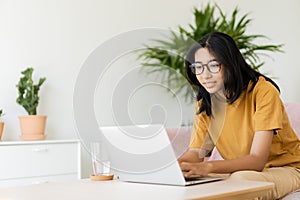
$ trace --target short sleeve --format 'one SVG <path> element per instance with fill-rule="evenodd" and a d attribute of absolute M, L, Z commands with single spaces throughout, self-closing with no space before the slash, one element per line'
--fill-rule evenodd
<path fill-rule="evenodd" d="M 264 130 L 274 130 L 281 129 L 282 127 L 282 121 L 283 117 L 282 108 L 283 105 L 281 100 L 279 96 L 279 92 L 276 87 L 271 84 L 270 82 L 264 80 L 264 84 L 259 84 L 255 87 L 253 92 L 254 94 L 253 98 L 255 98 L 254 100 L 255 104 L 254 123 L 254 127 L 255 131 Z"/>

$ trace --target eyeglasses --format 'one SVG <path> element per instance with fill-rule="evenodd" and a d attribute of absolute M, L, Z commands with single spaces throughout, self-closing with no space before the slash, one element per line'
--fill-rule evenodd
<path fill-rule="evenodd" d="M 192 63 L 190 66 L 191 70 L 194 74 L 199 75 L 203 73 L 204 69 L 205 65 L 206 66 L 209 72 L 212 73 L 216 73 L 220 72 L 221 68 L 221 63 L 220 63 L 215 60 L 212 60 L 207 63 L 208 64 L 203 64 L 199 62 Z"/>

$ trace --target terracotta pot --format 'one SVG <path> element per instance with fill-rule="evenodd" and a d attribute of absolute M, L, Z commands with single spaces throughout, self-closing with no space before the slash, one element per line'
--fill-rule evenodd
<path fill-rule="evenodd" d="M 0 140 L 1 140 L 4 126 L 4 122 L 0 122 Z"/>
<path fill-rule="evenodd" d="M 22 140 L 37 140 L 44 139 L 45 132 L 46 122 L 47 116 L 33 115 L 30 115 L 26 116 L 20 116 L 19 118 L 22 136 L 21 137 Z"/>
<path fill-rule="evenodd" d="M 45 139 L 45 135 L 43 134 L 23 134 L 19 137 L 23 140 L 41 140 Z"/>

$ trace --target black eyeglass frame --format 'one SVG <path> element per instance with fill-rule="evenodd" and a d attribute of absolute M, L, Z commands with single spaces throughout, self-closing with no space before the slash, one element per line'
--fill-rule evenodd
<path fill-rule="evenodd" d="M 221 65 L 223 65 L 216 60 L 212 60 L 210 61 L 206 64 L 202 64 L 201 62 L 197 62 L 193 63 L 189 66 L 192 72 L 196 75 L 200 75 L 204 72 L 204 68 L 206 67 L 210 73 L 216 74 L 220 72 L 221 68 Z M 213 67 L 218 67 L 218 70 L 216 71 L 212 71 L 211 68 Z M 211 66 L 209 65 L 213 62 L 216 62 L 215 66 Z M 198 65 L 200 64 L 200 66 L 198 67 L 195 66 Z M 200 68 L 202 68 L 200 72 L 199 72 Z M 195 69 L 198 68 L 198 70 Z M 196 73 L 197 71 L 198 73 Z"/>

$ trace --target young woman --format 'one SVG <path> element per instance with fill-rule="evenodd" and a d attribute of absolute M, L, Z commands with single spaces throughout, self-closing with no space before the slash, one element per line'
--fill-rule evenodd
<path fill-rule="evenodd" d="M 197 175 L 206 175 L 210 173 L 231 173 L 230 179 L 242 179 L 274 182 L 276 186 L 274 190 L 260 199 L 277 199 L 300 188 L 300 142 L 290 125 L 284 106 L 279 96 L 279 87 L 271 79 L 252 69 L 246 62 L 233 39 L 227 35 L 219 32 L 215 32 L 207 35 L 191 48 L 186 57 L 186 72 L 188 80 L 196 89 L 197 97 L 192 135 L 189 150 L 179 159 L 180 165 L 186 176 Z M 205 154 L 211 151 L 215 145 L 224 160 L 204 161 Z"/>

